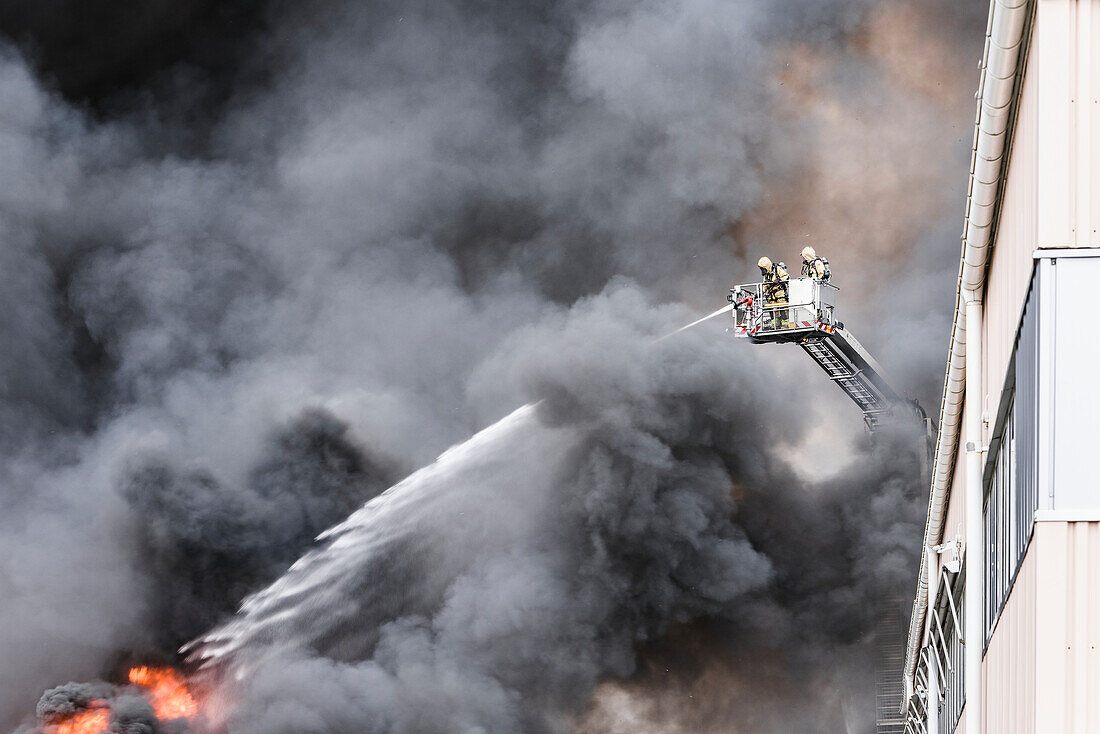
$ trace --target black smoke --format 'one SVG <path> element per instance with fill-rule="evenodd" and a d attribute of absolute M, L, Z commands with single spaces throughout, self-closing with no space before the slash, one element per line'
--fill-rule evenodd
<path fill-rule="evenodd" d="M 837 662 L 857 671 L 868 602 L 907 582 L 920 501 L 911 463 L 865 445 L 856 412 L 795 352 L 727 343 L 715 328 L 649 348 L 648 341 L 710 307 L 764 250 L 792 261 L 807 236 L 833 263 L 848 324 L 928 407 L 938 400 L 971 108 L 964 74 L 980 51 L 981 20 L 936 2 L 468 2 L 144 5 L 57 3 L 53 12 L 17 2 L 0 13 L 0 30 L 10 41 L 0 57 L 0 339 L 0 599 L 0 724 L 19 722 L 41 691 L 68 680 L 104 677 L 120 655 L 172 652 L 282 572 L 321 530 L 401 476 L 525 402 L 538 399 L 545 430 L 580 443 L 571 453 L 530 446 L 525 465 L 499 465 L 485 487 L 541 488 L 560 503 L 531 534 L 521 562 L 446 551 L 536 515 L 441 516 L 362 577 L 357 596 L 330 590 L 372 621 L 336 625 L 333 641 L 311 644 L 311 667 L 367 674 L 379 694 L 411 691 L 366 664 L 417 639 L 434 655 L 431 623 L 459 577 L 492 596 L 494 573 L 565 581 L 543 611 L 585 593 L 592 604 L 556 621 L 549 639 L 521 623 L 504 645 L 438 661 L 430 685 L 457 680 L 454 695 L 500 725 L 563 726 L 584 711 L 595 683 L 635 671 L 634 649 L 673 631 L 717 624 L 741 672 L 770 650 L 773 669 L 808 670 L 807 701 L 848 687 L 818 674 Z M 364 728 L 363 707 L 338 710 L 364 683 L 310 686 L 308 675 L 270 668 L 258 677 L 273 698 L 293 687 L 307 712 L 322 696 L 329 721 Z M 560 641 L 578 665 L 571 675 L 541 658 Z M 474 603 L 455 611 L 454 630 L 477 629 Z M 531 694 L 540 665 L 565 685 Z M 397 730 L 402 719 L 382 717 L 376 728 Z"/>
<path fill-rule="evenodd" d="M 824 731 L 865 721 L 864 699 L 839 688 L 843 676 L 859 675 L 877 605 L 901 591 L 920 539 L 919 435 L 912 425 L 886 431 L 867 458 L 871 464 L 829 484 L 807 484 L 774 456 L 806 393 L 795 389 L 787 406 L 754 389 L 756 380 L 739 347 L 700 333 L 652 346 L 653 326 L 671 323 L 672 311 L 652 308 L 634 287 L 620 286 L 518 336 L 485 363 L 474 382 L 478 390 L 540 402 L 445 456 L 354 515 L 276 584 L 248 601 L 238 618 L 208 637 L 196 656 L 224 671 L 237 704 L 227 725 L 234 730 L 292 730 L 308 719 L 327 731 L 353 727 L 422 732 L 462 730 L 552 732 L 587 726 L 580 720 L 599 681 L 635 676 L 643 644 L 643 671 L 668 655 L 659 642 L 671 626 L 690 642 L 722 630 L 721 642 L 696 654 L 660 684 L 693 679 L 684 672 L 752 651 L 779 651 L 790 659 L 780 670 Z M 773 726 L 791 725 L 789 711 L 752 711 L 711 717 L 714 726 L 756 718 Z M 660 690 L 644 673 L 633 685 Z M 850 714 L 831 700 L 848 694 Z M 749 656 L 736 670 L 767 663 Z M 333 691 L 365 691 L 349 700 Z M 814 679 L 832 666 L 836 678 Z"/>
<path fill-rule="evenodd" d="M 50 731 L 57 731 L 57 726 L 76 716 L 102 713 L 105 721 L 105 729 L 115 734 L 185 734 L 192 724 L 184 717 L 159 719 L 144 689 L 135 685 L 114 685 L 100 681 L 93 683 L 69 683 L 49 689 L 43 693 L 37 704 L 33 723 L 28 723 L 16 730 L 20 734 L 39 734 Z"/>
<path fill-rule="evenodd" d="M 52 723 L 62 720 L 91 707 L 94 702 L 107 699 L 113 696 L 115 690 L 108 683 L 71 683 L 44 691 L 36 706 L 35 714 L 39 720 L 45 723 Z"/>
<path fill-rule="evenodd" d="M 139 522 L 126 533 L 134 544 L 134 561 L 154 581 L 150 592 L 152 617 L 158 621 L 153 650 L 170 650 L 206 630 L 236 609 L 243 596 L 283 573 L 316 536 L 386 487 L 390 478 L 385 469 L 372 462 L 347 437 L 348 426 L 328 412 L 312 408 L 276 433 L 241 487 L 226 488 L 208 470 L 185 470 L 148 457 L 128 472 L 120 492 Z"/>

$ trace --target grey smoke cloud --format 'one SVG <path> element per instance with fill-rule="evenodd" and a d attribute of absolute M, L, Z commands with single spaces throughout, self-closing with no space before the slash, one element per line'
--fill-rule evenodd
<path fill-rule="evenodd" d="M 731 520 L 730 478 L 718 454 L 701 445 L 685 459 L 672 458 L 665 433 L 679 435 L 677 450 L 692 451 L 687 439 L 696 411 L 656 416 L 615 396 L 599 401 L 562 395 L 504 420 L 365 507 L 335 532 L 328 547 L 302 559 L 288 575 L 246 604 L 246 611 L 210 641 L 209 653 L 237 653 L 246 680 L 231 728 L 282 728 L 272 696 L 271 678 L 301 670 L 293 695 L 300 714 L 319 718 L 325 727 L 392 722 L 382 728 L 404 731 L 441 731 L 478 725 L 489 731 L 560 731 L 602 677 L 633 672 L 635 644 L 661 633 L 671 622 L 728 611 L 730 602 L 764 588 L 772 569 Z M 591 337 L 595 329 L 641 356 L 645 343 L 616 322 L 645 304 L 636 292 L 619 291 L 608 315 L 602 302 L 579 317 L 578 330 Z M 374 677 L 391 695 L 333 705 L 320 690 L 358 687 Z M 569 382 L 597 392 L 611 365 L 589 351 L 585 381 Z M 311 653 L 341 660 L 320 683 L 305 673 L 317 664 Z M 670 365 L 650 358 L 635 376 L 653 379 Z M 277 656 L 252 663 L 253 656 Z"/>
<path fill-rule="evenodd" d="M 529 504 L 469 526 L 444 513 L 431 519 L 439 545 L 411 533 L 412 551 L 388 558 L 381 572 L 415 580 L 401 596 L 331 590 L 379 623 L 350 625 L 347 652 L 265 667 L 253 682 L 256 702 L 284 695 L 286 721 L 323 709 L 327 722 L 393 728 L 458 700 L 491 731 L 522 725 L 566 727 L 600 679 L 634 671 L 634 644 L 688 618 L 774 619 L 744 626 L 784 650 L 806 643 L 820 667 L 861 628 L 850 611 L 904 574 L 907 522 L 869 538 L 840 563 L 805 573 L 806 539 L 920 512 L 900 468 L 888 464 L 842 483 L 809 484 L 788 465 L 808 439 L 806 412 L 837 429 L 860 454 L 857 415 L 794 354 L 773 350 L 746 353 L 709 328 L 651 349 L 647 342 L 713 302 L 759 250 L 796 252 L 796 232 L 773 227 L 769 212 L 805 208 L 808 226 L 827 239 L 823 203 L 846 196 L 848 181 L 828 177 L 818 131 L 832 91 L 875 132 L 899 121 L 871 103 L 883 89 L 931 110 L 901 123 L 911 139 L 963 158 L 939 137 L 959 117 L 952 106 L 894 78 L 858 36 L 878 7 L 865 3 L 721 3 L 685 0 L 642 4 L 348 3 L 271 4 L 240 38 L 244 59 L 170 73 L 121 107 L 97 106 L 95 118 L 51 93 L 48 69 L 38 77 L 11 51 L 0 60 L 0 300 L 5 351 L 0 356 L 0 593 L 0 725 L 15 724 L 46 687 L 103 675 L 118 655 L 170 650 L 279 574 L 319 531 L 399 477 L 528 400 L 543 399 L 527 465 L 497 466 L 484 491 L 514 491 Z M 922 188 L 906 201 L 891 188 L 861 191 L 876 211 L 903 217 L 880 264 L 859 257 L 869 246 L 840 232 L 824 249 L 855 286 L 843 293 L 861 338 L 905 356 L 901 382 L 934 403 L 950 303 L 925 305 L 924 283 L 953 267 L 954 239 L 943 237 L 941 199 Z M 814 50 L 821 100 L 800 109 L 783 75 L 795 46 Z M 477 557 L 474 539 L 535 520 L 550 497 L 561 501 L 520 545 L 499 542 L 503 557 Z M 617 581 L 574 617 L 557 615 L 576 575 Z M 886 327 L 872 315 L 897 294 L 921 308 L 917 330 Z M 413 696 L 401 710 L 337 704 L 348 697 L 412 696 L 419 685 L 442 696 L 431 705 Z M 576 658 L 578 671 L 540 659 L 540 624 Z M 506 618 L 530 598 L 544 602 L 478 641 L 465 638 L 480 619 Z M 562 687 L 520 700 L 544 666 Z M 616 543 L 593 560 L 560 553 L 610 538 Z M 207 106 L 203 68 L 229 93 Z M 958 38 L 934 27 L 922 31 L 958 55 Z M 635 574 L 634 551 L 650 561 L 652 578 Z M 566 451 L 546 436 L 562 436 L 591 450 Z M 448 567 L 427 560 L 455 548 Z M 755 499 L 729 500 L 730 484 Z M 921 168 L 907 156 L 898 176 Z M 499 591 L 500 608 L 479 607 Z M 644 604 L 623 604 L 631 588 Z"/>
<path fill-rule="evenodd" d="M 310 409 L 278 432 L 252 470 L 244 487 L 225 488 L 206 470 L 183 470 L 150 457 L 128 471 L 120 492 L 140 522 L 131 532 L 137 564 L 151 577 L 151 616 L 158 621 L 152 648 L 169 651 L 180 641 L 204 632 L 235 608 L 248 592 L 284 571 L 321 531 L 343 518 L 386 486 L 389 476 L 385 468 L 372 461 L 347 439 L 348 426 L 326 411 Z"/>
<path fill-rule="evenodd" d="M 794 389 L 787 405 L 773 403 L 753 388 L 757 381 L 738 346 L 690 331 L 677 346 L 652 345 L 653 326 L 670 322 L 681 310 L 649 308 L 638 288 L 621 284 L 518 336 L 487 363 L 475 384 L 519 398 L 542 399 L 459 446 L 358 512 L 270 588 L 247 601 L 242 614 L 208 638 L 197 654 L 225 667 L 237 706 L 227 725 L 234 730 L 291 730 L 285 707 L 328 730 L 361 725 L 397 731 L 450 731 L 479 726 L 488 731 L 565 731 L 574 726 L 597 682 L 637 672 L 636 645 L 657 641 L 671 626 L 706 619 L 723 626 L 723 654 L 772 648 L 790 656 L 786 685 L 798 686 L 801 709 L 832 703 L 846 659 L 871 624 L 876 604 L 901 588 L 919 540 L 920 498 L 912 429 L 885 436 L 872 465 L 830 485 L 806 486 L 772 455 L 771 445 L 799 411 L 800 390 Z M 376 695 L 332 699 L 332 692 L 369 687 Z M 816 717 L 822 731 L 843 724 L 827 710 Z M 701 668 L 713 664 L 714 649 L 697 651 Z M 732 498 L 733 477 L 748 487 L 742 500 Z M 725 711 L 725 722 L 742 720 L 736 711 Z M 783 718 L 749 712 L 776 725 Z M 639 685 L 657 688 L 643 673 Z"/>

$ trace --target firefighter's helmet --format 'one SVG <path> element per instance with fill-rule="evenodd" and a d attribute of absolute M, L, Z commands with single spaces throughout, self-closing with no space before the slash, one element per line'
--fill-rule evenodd
<path fill-rule="evenodd" d="M 812 262 L 817 257 L 814 248 L 811 246 L 806 246 L 801 250 L 801 255 L 804 261 L 808 262 Z"/>
<path fill-rule="evenodd" d="M 764 256 L 758 260 L 758 267 L 764 270 L 770 270 L 772 267 L 772 261 L 768 257 Z"/>

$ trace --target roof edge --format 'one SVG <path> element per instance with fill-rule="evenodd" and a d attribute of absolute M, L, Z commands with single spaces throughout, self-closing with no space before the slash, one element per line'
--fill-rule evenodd
<path fill-rule="evenodd" d="M 1035 8 L 1033 0 L 991 0 L 978 88 L 976 95 L 976 115 L 955 307 L 931 482 L 929 503 L 922 546 L 920 570 L 910 623 L 904 672 L 905 692 L 902 708 L 903 712 L 913 691 L 913 680 L 928 603 L 928 559 L 922 548 L 940 543 L 956 458 L 965 382 L 966 328 L 964 302 L 980 299 L 984 291 L 986 274 L 999 218 L 1003 192 Z"/>

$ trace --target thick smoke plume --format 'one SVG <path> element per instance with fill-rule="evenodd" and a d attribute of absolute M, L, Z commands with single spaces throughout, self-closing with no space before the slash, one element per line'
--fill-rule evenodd
<path fill-rule="evenodd" d="M 278 433 L 250 471 L 245 486 L 227 489 L 207 470 L 184 471 L 150 457 L 127 473 L 120 493 L 142 521 L 132 535 L 138 562 L 154 581 L 151 614 L 158 622 L 157 649 L 170 649 L 180 641 L 203 632 L 235 608 L 248 592 L 284 571 L 320 532 L 342 519 L 385 486 L 384 471 L 371 464 L 345 436 L 349 427 L 326 411 L 311 409 Z"/>
<path fill-rule="evenodd" d="M 474 380 L 479 389 L 545 398 L 496 424 L 368 505 L 327 537 L 327 547 L 303 558 L 280 582 L 248 601 L 241 616 L 208 638 L 203 654 L 227 665 L 242 682 L 231 729 L 294 731 L 306 716 L 332 731 L 352 726 L 399 731 L 568 731 L 599 681 L 636 672 L 635 646 L 655 640 L 671 626 L 707 619 L 739 639 L 724 646 L 733 655 L 741 645 L 787 645 L 795 638 L 816 655 L 854 643 L 870 624 L 874 603 L 903 579 L 919 536 L 915 434 L 893 436 L 887 449 L 902 457 L 814 495 L 768 454 L 797 409 L 779 406 L 774 426 L 754 420 L 772 407 L 753 390 L 754 379 L 735 346 L 695 333 L 678 345 L 651 347 L 645 333 L 671 315 L 651 308 L 634 288 L 621 287 L 574 307 L 563 322 L 542 323 L 514 339 Z M 371 691 L 353 701 L 329 699 L 332 690 Z M 877 488 L 872 506 L 855 486 Z M 730 496 L 736 477 L 742 500 Z"/>
<path fill-rule="evenodd" d="M 384 544 L 338 562 L 345 579 L 303 604 L 314 624 L 262 633 L 247 645 L 253 677 L 228 687 L 225 720 L 235 729 L 435 731 L 455 723 L 494 731 L 609 731 L 626 719 L 697 732 L 735 720 L 744 731 L 861 727 L 867 624 L 878 601 L 908 590 L 921 513 L 916 467 L 904 451 L 865 443 L 856 411 L 796 351 L 729 343 L 712 323 L 652 346 L 653 339 L 709 310 L 762 252 L 791 262 L 807 240 L 832 260 L 848 325 L 926 406 L 938 400 L 971 110 L 966 70 L 980 54 L 982 14 L 939 2 L 473 2 L 358 2 L 246 3 L 224 14 L 197 2 L 190 17 L 147 3 L 142 15 L 88 20 L 93 52 L 72 43 L 71 13 L 43 14 L 20 2 L 0 12 L 0 198 L 0 467 L 0 727 L 17 726 L 46 688 L 109 676 L 121 660 L 166 655 L 219 622 L 234 630 L 234 606 L 280 576 L 323 530 L 444 450 L 526 403 L 542 401 L 504 441 L 513 442 L 459 482 L 438 482 L 437 500 L 393 514 Z M 350 523 L 315 559 L 359 537 Z"/>

